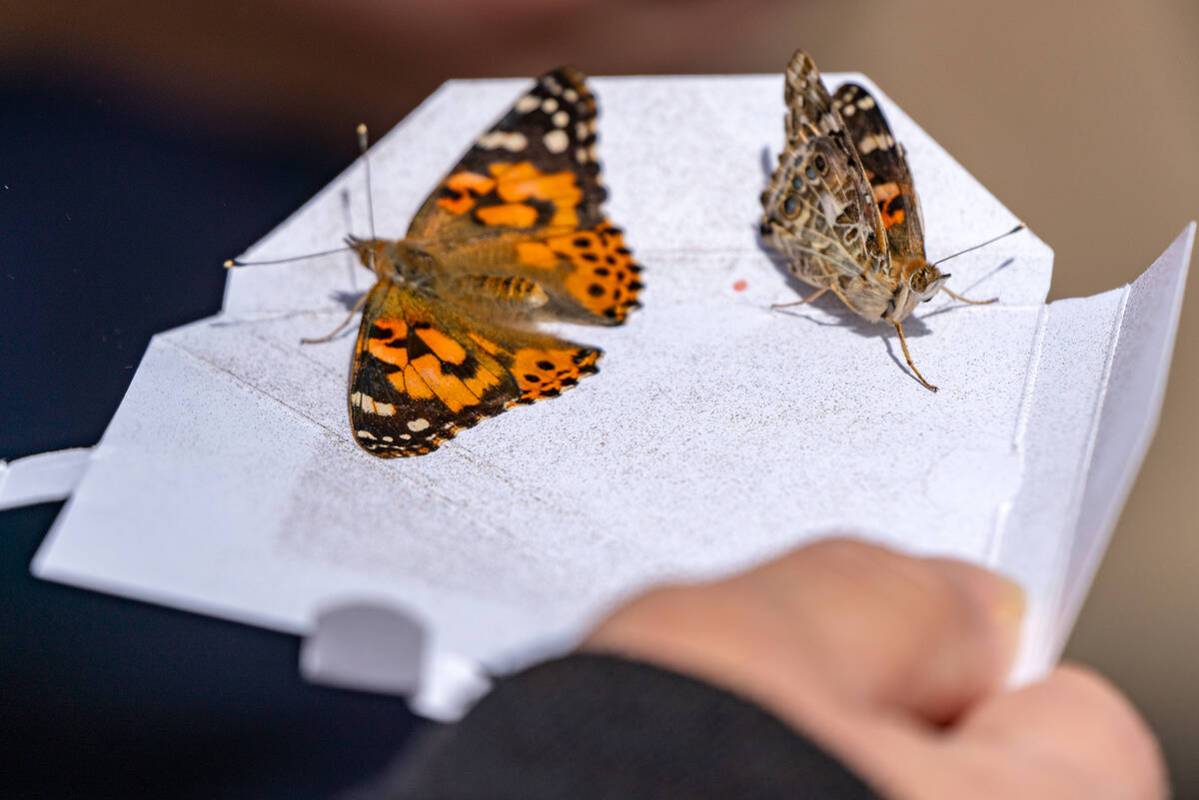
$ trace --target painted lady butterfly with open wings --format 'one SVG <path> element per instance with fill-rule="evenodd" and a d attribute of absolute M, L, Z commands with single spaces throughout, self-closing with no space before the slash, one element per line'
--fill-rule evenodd
<path fill-rule="evenodd" d="M 516 405 L 554 397 L 596 371 L 601 351 L 536 330 L 539 317 L 616 326 L 639 304 L 640 272 L 619 230 L 608 222 L 599 208 L 606 197 L 596 153 L 597 104 L 581 72 L 565 66 L 545 74 L 466 153 L 416 213 L 403 240 L 349 238 L 349 244 L 379 279 L 359 304 L 363 312 L 349 376 L 349 412 L 354 441 L 373 455 L 387 458 L 428 454 L 460 431 Z M 365 155 L 365 126 L 358 131 Z"/>
<path fill-rule="evenodd" d="M 927 301 L 942 291 L 957 300 L 975 305 L 995 302 L 967 300 L 945 286 L 948 276 L 927 260 L 918 201 L 903 148 L 896 141 L 874 98 L 860 84 L 844 84 L 832 98 L 824 87 L 815 64 L 805 52 L 796 51 L 785 72 L 786 144 L 768 188 L 760 196 L 764 212 L 760 230 L 763 240 L 785 258 L 790 272 L 818 290 L 799 302 L 808 303 L 830 291 L 850 309 L 867 320 L 890 322 L 896 329 L 907 364 L 924 387 L 936 392 L 937 387 L 925 380 L 911 359 L 902 324 L 919 302 Z M 1003 236 L 1024 228 L 1022 224 Z"/>
<path fill-rule="evenodd" d="M 538 317 L 612 325 L 622 323 L 638 302 L 641 267 L 635 263 L 619 229 L 608 223 L 599 208 L 606 196 L 596 155 L 597 104 L 580 71 L 563 67 L 543 75 L 488 132 L 482 134 L 415 215 L 404 240 L 350 240 L 361 260 L 379 276 L 366 300 L 349 379 L 349 409 L 354 437 L 369 453 L 384 457 L 425 455 L 462 430 L 516 405 L 554 397 L 595 371 L 602 351 L 537 331 L 530 323 Z"/>

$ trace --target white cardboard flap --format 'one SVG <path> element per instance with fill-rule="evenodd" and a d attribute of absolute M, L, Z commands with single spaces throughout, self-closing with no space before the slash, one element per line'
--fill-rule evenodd
<path fill-rule="evenodd" d="M 0 461 L 0 510 L 45 502 L 64 500 L 70 495 L 80 480 L 90 461 L 91 452 L 90 448 L 73 448 L 33 455 L 10 462 Z"/>
<path fill-rule="evenodd" d="M 1031 450 L 1019 496 L 1002 519 L 994 564 L 1026 585 L 1045 585 L 1045 592 L 1031 597 L 1035 609 L 1026 628 L 1026 645 L 1015 674 L 1026 679 L 1040 673 L 1060 655 L 1156 427 L 1165 386 L 1195 230 L 1192 222 L 1144 274 L 1131 284 L 1090 298 L 1058 301 L 1046 306 L 1040 315 L 1036 361 L 1028 373 L 1034 399 L 1022 415 L 1015 448 Z"/>
<path fill-rule="evenodd" d="M 1079 515 L 1066 567 L 1056 630 L 1057 646 L 1050 655 L 1055 659 L 1067 638 L 1152 439 L 1160 415 L 1194 241 L 1196 227 L 1193 221 L 1143 275 L 1122 291 L 1119 327 L 1113 338 L 1105 388 L 1086 475 L 1086 483 L 1079 500 Z"/>
<path fill-rule="evenodd" d="M 1045 305 L 1053 253 L 1027 231 L 953 261 L 953 289 L 1001 301 L 975 308 L 934 300 L 907 326 L 913 355 L 940 392 L 928 393 L 907 373 L 892 331 L 862 322 L 831 301 L 779 312 L 768 307 L 796 293 L 756 240 L 757 198 L 782 138 L 782 77 L 745 77 L 596 79 L 609 212 L 646 268 L 644 307 L 617 329 L 561 326 L 573 339 L 605 348 L 600 372 L 560 398 L 511 411 L 466 432 L 429 457 L 392 461 L 372 459 L 350 440 L 344 391 L 353 333 L 322 346 L 301 346 L 298 339 L 331 330 L 372 277 L 343 254 L 297 264 L 240 270 L 230 276 L 224 313 L 155 337 L 90 469 L 35 560 L 38 575 L 299 633 L 310 631 L 320 610 L 365 597 L 398 607 L 425 630 L 423 713 L 451 717 L 474 692 L 479 670 L 506 670 L 565 647 L 616 600 L 655 581 L 726 573 L 831 532 L 851 532 L 917 553 L 946 554 L 1001 568 L 1026 586 L 1032 612 L 1021 665 L 1025 677 L 1047 667 L 1076 612 L 1063 602 L 1084 592 L 1090 563 L 1101 551 L 1123 495 L 1096 518 L 1079 512 L 1104 485 L 1127 486 L 1147 442 L 1166 369 L 1186 262 L 1187 235 L 1144 288 Z M 519 95 L 525 80 L 449 82 L 371 150 L 379 234 L 399 236 L 413 211 L 477 133 Z M 897 137 L 907 147 L 924 208 L 930 257 L 948 254 L 1011 228 L 1016 219 L 880 92 Z M 251 251 L 259 259 L 322 250 L 367 227 L 360 169 L 355 165 Z M 1114 482 L 1096 475 L 1112 458 L 1123 466 Z"/>

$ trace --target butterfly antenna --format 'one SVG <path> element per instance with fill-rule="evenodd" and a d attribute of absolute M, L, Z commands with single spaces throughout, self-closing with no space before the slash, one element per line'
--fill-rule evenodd
<path fill-rule="evenodd" d="M 936 266 L 949 260 L 989 245 L 995 242 L 1026 229 L 1026 225 L 1020 223 L 1009 231 L 953 254 L 933 262 L 932 266 Z"/>
<path fill-rule="evenodd" d="M 354 249 L 347 245 L 338 248 L 296 256 L 275 259 L 252 261 L 246 261 L 239 259 L 227 259 L 223 265 L 226 269 L 231 269 L 243 267 L 281 264 L 321 257 L 351 250 Z"/>
<path fill-rule="evenodd" d="M 375 222 L 373 208 L 373 197 L 370 164 L 368 153 L 369 146 L 368 129 L 365 123 L 359 123 L 357 127 L 357 133 L 360 152 L 364 167 L 369 228 L 372 244 L 376 239 Z M 374 270 L 374 244 L 368 251 L 371 269 Z"/>

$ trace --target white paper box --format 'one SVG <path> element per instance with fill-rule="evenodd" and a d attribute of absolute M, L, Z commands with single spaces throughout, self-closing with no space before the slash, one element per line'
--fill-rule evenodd
<path fill-rule="evenodd" d="M 330 606 L 367 602 L 398 609 L 419 626 L 420 711 L 450 717 L 479 689 L 481 671 L 504 671 L 565 647 L 619 597 L 655 581 L 728 572 L 831 532 L 851 532 L 917 553 L 953 555 L 998 569 L 1026 586 L 1031 607 L 1016 677 L 1034 677 L 1057 658 L 1156 425 L 1194 231 L 1191 225 L 1136 283 L 1093 297 L 1044 304 L 1053 265 L 1051 250 L 1027 231 L 952 261 L 952 289 L 1001 302 L 977 308 L 933 301 L 907 327 L 914 358 L 941 391 L 932 395 L 910 377 L 889 326 L 865 324 L 832 301 L 780 312 L 768 307 L 796 293 L 757 242 L 758 196 L 783 137 L 782 76 L 595 79 L 610 214 L 646 268 L 644 306 L 622 328 L 561 327 L 577 340 L 606 349 L 599 373 L 562 397 L 500 415 L 422 458 L 381 462 L 358 449 L 349 436 L 344 392 L 353 332 L 327 345 L 300 346 L 300 337 L 323 334 L 343 318 L 345 300 L 368 288 L 373 278 L 348 255 L 232 273 L 222 314 L 155 337 L 91 463 L 34 562 L 39 576 L 305 635 Z M 526 80 L 449 82 L 372 149 L 378 234 L 399 238 L 416 208 L 471 141 L 521 93 Z M 912 162 L 933 260 L 1012 228 L 1015 218 L 864 77 L 849 75 L 875 91 Z M 368 230 L 361 166 L 355 165 L 248 253 L 268 258 L 322 250 Z"/>

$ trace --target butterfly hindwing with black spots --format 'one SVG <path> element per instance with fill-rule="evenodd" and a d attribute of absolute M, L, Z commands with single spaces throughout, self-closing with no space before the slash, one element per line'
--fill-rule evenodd
<path fill-rule="evenodd" d="M 604 217 L 601 206 L 606 197 L 597 150 L 597 103 L 581 72 L 565 66 L 542 75 L 487 132 L 480 136 L 416 214 L 406 237 L 428 249 L 450 271 L 519 276 L 537 283 L 549 298 L 540 315 L 595 324 L 620 324 L 639 303 L 641 272 L 623 238 L 623 233 Z"/>
<path fill-rule="evenodd" d="M 577 383 L 580 377 L 595 372 L 600 351 L 545 334 L 463 316 L 457 308 L 427 293 L 396 282 L 380 281 L 370 293 L 356 343 L 349 384 L 349 409 L 353 435 L 360 446 L 375 455 L 387 458 L 427 454 L 458 432 L 515 405 L 556 396 Z"/>
<path fill-rule="evenodd" d="M 918 200 L 903 146 L 896 140 L 876 100 L 863 86 L 848 82 L 837 89 L 832 105 L 843 120 L 849 138 L 853 144 L 872 189 L 872 193 L 886 231 L 889 253 L 893 258 L 916 257 L 921 259 L 925 257 L 923 228 Z"/>

